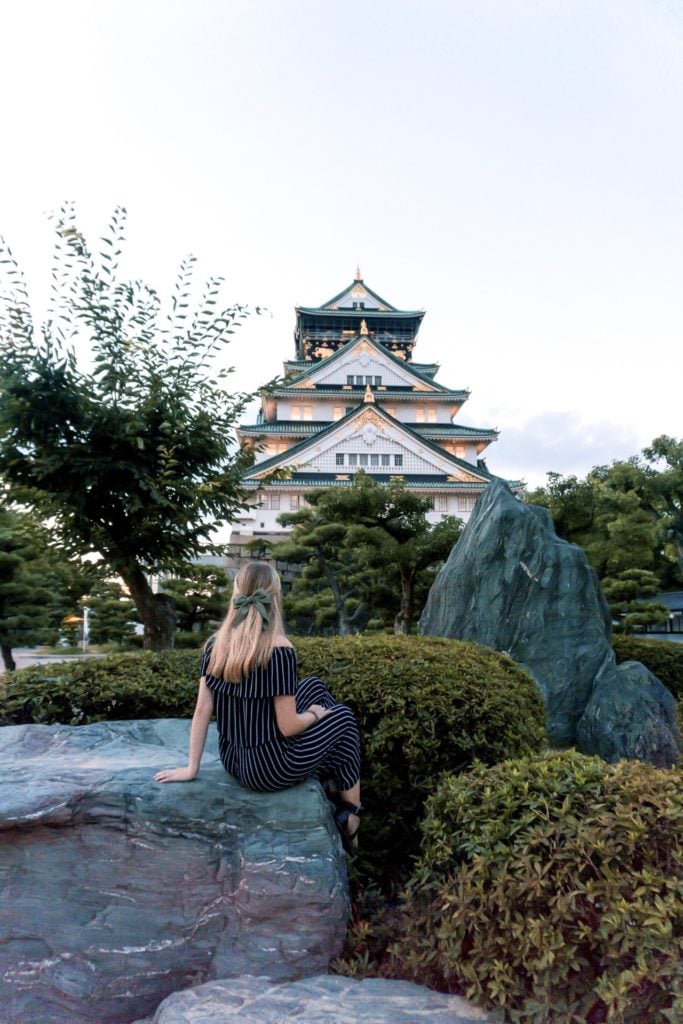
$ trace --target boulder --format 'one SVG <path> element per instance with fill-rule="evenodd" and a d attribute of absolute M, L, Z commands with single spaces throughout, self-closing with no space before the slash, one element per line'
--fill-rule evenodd
<path fill-rule="evenodd" d="M 212 982 L 172 995 L 163 1002 L 151 1020 L 137 1024 L 227 1024 L 234 1021 L 244 1024 L 270 1024 L 291 1021 L 303 1024 L 392 1024 L 485 1024 L 490 1018 L 460 997 L 440 994 L 409 982 L 378 979 L 358 980 L 335 976 L 322 976 L 276 986 L 264 978 L 247 977 L 237 980 Z"/>
<path fill-rule="evenodd" d="M 481 497 L 461 537 L 432 586 L 419 626 L 420 633 L 468 640 L 505 652 L 532 673 L 544 698 L 550 743 L 558 748 L 578 743 L 583 753 L 598 753 L 610 760 L 636 756 L 662 767 L 672 764 L 677 748 L 674 698 L 654 676 L 640 686 L 632 672 L 619 672 L 612 649 L 610 614 L 596 576 L 582 549 L 556 537 L 549 510 L 520 502 L 502 481 L 493 481 Z M 621 691 L 620 714 L 627 714 L 631 723 L 628 729 L 621 727 L 615 716 L 604 713 L 611 699 Z"/>
<path fill-rule="evenodd" d="M 79 727 L 29 725 L 0 728 L 0 1019 L 3 1024 L 115 1024 L 150 1014 L 168 993 L 214 978 L 258 973 L 279 981 L 321 972 L 343 944 L 349 907 L 344 856 L 323 790 L 314 780 L 278 794 L 259 794 L 242 789 L 224 771 L 218 759 L 215 728 L 210 731 L 200 777 L 186 784 L 158 784 L 151 779 L 156 770 L 186 762 L 189 722 L 178 720 L 105 722 Z"/>
<path fill-rule="evenodd" d="M 597 682 L 587 706 L 578 724 L 577 739 L 581 750 L 589 750 L 610 762 L 626 757 L 648 761 L 660 767 L 670 766 L 678 759 L 679 752 L 674 728 L 664 728 L 663 724 L 675 721 L 676 702 L 671 693 L 646 666 L 636 661 L 627 661 L 618 665 Z"/>

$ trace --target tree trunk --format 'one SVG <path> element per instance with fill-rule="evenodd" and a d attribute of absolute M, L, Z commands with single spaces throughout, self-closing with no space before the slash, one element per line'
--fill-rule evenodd
<path fill-rule="evenodd" d="M 394 623 L 394 633 L 397 635 L 404 634 L 408 634 L 412 625 L 414 610 L 414 585 L 415 581 L 414 574 L 401 568 L 400 570 L 401 588 L 401 604 L 400 609 L 395 618 Z"/>
<path fill-rule="evenodd" d="M 146 577 L 137 564 L 127 563 L 115 567 L 125 582 L 144 626 L 144 637 L 143 646 L 145 650 L 162 651 L 173 649 L 176 626 L 176 613 L 173 598 L 166 594 L 155 594 L 150 587 Z"/>
<path fill-rule="evenodd" d="M 12 672 L 16 670 L 16 664 L 13 657 L 11 646 L 4 644 L 0 645 L 0 650 L 5 668 L 6 672 Z"/>
<path fill-rule="evenodd" d="M 345 599 L 340 590 L 335 574 L 330 568 L 325 559 L 319 557 L 319 564 L 327 580 L 332 592 L 338 621 L 338 625 L 339 635 L 345 636 L 352 634 L 352 630 L 346 610 L 345 605 Z"/>

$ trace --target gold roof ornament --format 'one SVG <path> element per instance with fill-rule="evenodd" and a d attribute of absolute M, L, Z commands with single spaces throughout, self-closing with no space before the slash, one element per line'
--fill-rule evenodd
<path fill-rule="evenodd" d="M 371 388 L 370 384 L 367 383 L 364 396 L 364 403 L 369 403 L 374 404 L 375 402 L 374 395 Z"/>
<path fill-rule="evenodd" d="M 362 277 L 359 265 L 357 265 L 357 266 L 354 278 L 355 281 L 362 281 Z"/>
<path fill-rule="evenodd" d="M 365 336 L 369 335 L 366 319 L 362 319 L 360 326 L 360 334 Z"/>

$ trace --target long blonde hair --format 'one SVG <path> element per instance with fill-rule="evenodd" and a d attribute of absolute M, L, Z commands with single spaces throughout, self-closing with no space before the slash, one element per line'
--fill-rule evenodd
<path fill-rule="evenodd" d="M 271 658 L 275 639 L 284 634 L 281 604 L 281 586 L 278 574 L 268 562 L 250 562 L 239 570 L 234 581 L 234 589 L 226 617 L 214 636 L 207 674 L 233 682 L 238 682 L 257 666 L 266 666 Z M 236 623 L 239 610 L 235 605 L 235 599 L 240 596 L 251 597 L 257 589 L 265 591 L 271 596 L 269 623 L 265 624 L 261 615 L 253 604 L 247 606 L 246 616 Z"/>

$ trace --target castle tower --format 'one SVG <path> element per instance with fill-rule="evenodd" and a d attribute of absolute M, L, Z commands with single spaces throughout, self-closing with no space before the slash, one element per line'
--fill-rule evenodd
<path fill-rule="evenodd" d="M 383 484 L 401 478 L 409 489 L 429 498 L 434 508 L 428 517 L 434 522 L 449 514 L 467 520 L 479 495 L 493 478 L 480 454 L 499 436 L 497 430 L 469 427 L 453 421 L 469 395 L 468 390 L 446 388 L 435 380 L 439 364 L 413 362 L 413 350 L 425 311 L 400 311 L 368 287 L 357 270 L 353 283 L 320 307 L 296 307 L 295 359 L 284 362 L 284 381 L 280 387 L 262 394 L 262 407 L 256 423 L 239 426 L 239 440 L 257 448 L 256 461 L 245 481 L 259 507 L 244 512 L 233 530 L 230 543 L 243 543 L 254 538 L 283 539 L 286 533 L 276 520 L 282 512 L 295 510 L 302 506 L 305 492 L 317 487 L 350 486 L 355 473 L 361 469 Z"/>

